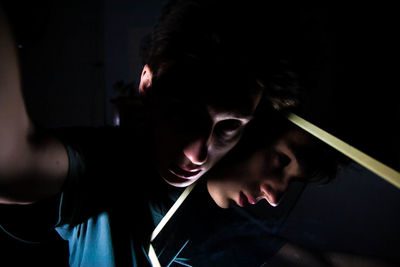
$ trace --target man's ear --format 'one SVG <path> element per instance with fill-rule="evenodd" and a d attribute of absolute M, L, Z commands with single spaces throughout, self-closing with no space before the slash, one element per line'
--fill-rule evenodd
<path fill-rule="evenodd" d="M 152 85 L 152 80 L 153 74 L 149 66 L 146 64 L 143 68 L 141 76 L 141 78 L 139 86 L 139 92 L 142 97 L 146 98 Z"/>

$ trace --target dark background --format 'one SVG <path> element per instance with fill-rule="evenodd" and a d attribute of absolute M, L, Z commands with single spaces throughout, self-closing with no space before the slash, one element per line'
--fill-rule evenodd
<path fill-rule="evenodd" d="M 110 101 L 116 96 L 112 85 L 120 80 L 137 84 L 141 69 L 139 50 L 141 39 L 150 32 L 162 5 L 163 0 L 119 1 L 69 1 L 37 1 L 26 3 L 15 1 L 3 1 L 14 31 L 20 56 L 25 100 L 31 118 L 46 127 L 54 127 L 78 125 L 91 126 L 114 125 L 115 111 Z M 365 5 L 356 7 L 337 6 L 296 9 L 301 15 L 304 24 L 303 45 L 298 48 L 298 57 L 301 67 L 302 78 L 307 91 L 303 116 L 324 129 L 395 169 L 400 171 L 399 132 L 398 128 L 400 113 L 397 92 L 399 88 L 398 74 L 399 68 L 397 29 L 398 21 L 394 7 Z M 350 184 L 343 183 L 338 187 L 329 187 L 324 194 L 316 193 L 326 207 L 335 206 L 337 199 L 353 201 L 355 196 L 368 197 L 368 191 L 375 187 L 377 198 L 389 190 L 384 186 L 376 186 L 383 182 L 378 179 L 370 181 L 367 187 L 359 186 L 359 179 L 352 179 Z M 0 242 L 5 249 L 0 254 L 18 253 L 13 259 L 24 263 L 32 261 L 45 262 L 60 259 L 53 245 L 19 245 L 5 235 L 0 234 Z M 303 205 L 298 214 L 317 214 L 325 209 L 320 206 Z M 379 217 L 379 205 L 374 205 L 375 218 Z M 352 210 L 343 210 L 343 218 L 352 214 Z M 315 203 L 305 196 L 303 203 Z M 360 206 L 367 208 L 371 204 L 360 202 Z M 318 244 L 327 244 L 322 239 Z"/>
<path fill-rule="evenodd" d="M 110 1 L 64 1 L 38 1 L 22 4 L 17 1 L 3 1 L 9 12 L 19 47 L 23 75 L 25 99 L 31 117 L 43 125 L 50 127 L 73 125 L 97 126 L 114 123 L 114 107 L 109 101 L 116 96 L 112 85 L 119 81 L 137 84 L 142 67 L 139 52 L 141 39 L 149 33 L 158 16 L 163 0 L 141 1 L 126 0 Z M 299 40 L 295 40 L 293 48 L 307 94 L 304 102 L 306 118 L 365 152 L 399 170 L 400 162 L 398 128 L 400 108 L 397 100 L 399 61 L 395 9 L 388 6 L 340 6 L 296 8 L 289 9 L 297 18 L 285 23 L 302 26 Z"/>
<path fill-rule="evenodd" d="M 31 117 L 46 127 L 53 127 L 77 125 L 92 126 L 113 125 L 113 108 L 110 101 L 115 95 L 112 85 L 119 81 L 129 82 L 136 81 L 140 77 L 141 67 L 141 60 L 139 56 L 139 50 L 140 42 L 144 35 L 151 33 L 152 27 L 156 20 L 163 2 L 162 0 L 140 1 L 121 0 L 117 1 L 106 0 L 102 1 L 89 0 L 85 1 L 40 1 L 23 3 L 18 1 L 2 1 L 6 9 L 13 28 L 19 51 L 23 75 L 25 100 Z"/>

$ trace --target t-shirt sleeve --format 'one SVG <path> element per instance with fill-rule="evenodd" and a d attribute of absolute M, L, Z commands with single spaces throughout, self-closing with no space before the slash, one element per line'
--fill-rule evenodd
<path fill-rule="evenodd" d="M 69 165 L 68 176 L 61 191 L 60 201 L 59 220 L 57 225 L 68 224 L 73 225 L 81 222 L 104 211 L 117 207 L 122 207 L 127 203 L 132 202 L 132 196 L 137 197 L 145 186 L 141 186 L 140 181 L 137 181 L 137 174 L 140 173 L 139 166 L 143 166 L 140 162 L 142 151 L 141 146 L 134 143 L 137 138 L 135 133 L 124 131 L 118 128 L 106 127 L 107 128 L 73 129 L 64 130 L 57 135 L 64 144 L 68 153 Z"/>
<path fill-rule="evenodd" d="M 65 225 L 74 226 L 104 211 L 120 209 L 128 209 L 132 202 L 138 203 L 143 201 L 142 197 L 148 187 L 147 180 L 141 180 L 141 169 L 145 168 L 146 149 L 143 149 L 145 141 L 139 137 L 140 132 L 134 132 L 112 127 L 96 128 L 69 128 L 55 129 L 51 131 L 64 145 L 68 153 L 69 167 L 67 177 L 60 193 L 52 197 L 42 200 L 30 205 L 0 205 L 0 230 L 8 235 L 17 239 L 35 242 L 43 239 L 52 233 L 55 227 Z"/>

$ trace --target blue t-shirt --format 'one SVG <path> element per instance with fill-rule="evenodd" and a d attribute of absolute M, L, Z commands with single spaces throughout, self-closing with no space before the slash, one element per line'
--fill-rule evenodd
<path fill-rule="evenodd" d="M 69 160 L 69 172 L 60 197 L 59 219 L 55 229 L 64 240 L 68 240 L 69 248 L 69 262 L 71 266 L 146 266 L 150 264 L 147 258 L 147 251 L 152 230 L 169 208 L 182 190 L 171 187 L 155 172 L 150 163 L 148 142 L 142 138 L 138 132 L 123 131 L 117 128 L 105 128 L 103 129 L 69 129 L 57 134 L 67 149 Z"/>
<path fill-rule="evenodd" d="M 60 236 L 68 242 L 70 266 L 150 266 L 147 256 L 150 235 L 156 225 L 183 190 L 170 186 L 162 180 L 151 165 L 148 142 L 140 136 L 140 132 L 123 131 L 117 128 L 87 129 L 72 128 L 58 131 L 57 135 L 65 145 L 69 159 L 69 172 L 61 193 L 54 203 L 59 204 L 49 206 L 52 212 L 58 212 L 55 229 Z M 203 184 L 198 186 L 157 238 L 153 244 L 162 264 L 172 266 L 219 266 L 223 265 L 236 266 L 247 263 L 253 266 L 259 266 L 263 259 L 274 253 L 283 245 L 283 241 L 270 235 L 275 232 L 274 227 L 266 228 L 263 222 L 260 230 L 260 222 L 255 223 L 230 211 L 219 209 L 211 200 Z"/>

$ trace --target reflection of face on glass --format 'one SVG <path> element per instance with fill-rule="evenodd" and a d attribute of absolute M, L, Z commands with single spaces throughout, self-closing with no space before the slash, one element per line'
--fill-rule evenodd
<path fill-rule="evenodd" d="M 242 159 L 235 159 L 234 162 L 225 161 L 216 167 L 215 171 L 211 172 L 207 180 L 207 187 L 211 196 L 218 206 L 226 209 L 230 204 L 235 203 L 240 206 L 248 204 L 254 204 L 262 199 L 266 199 L 270 205 L 277 206 L 288 188 L 290 182 L 296 179 L 300 179 L 305 177 L 310 173 L 305 164 L 303 156 L 308 149 L 312 146 L 312 138 L 306 133 L 299 129 L 293 128 L 284 134 L 271 145 L 265 146 L 255 150 Z"/>

